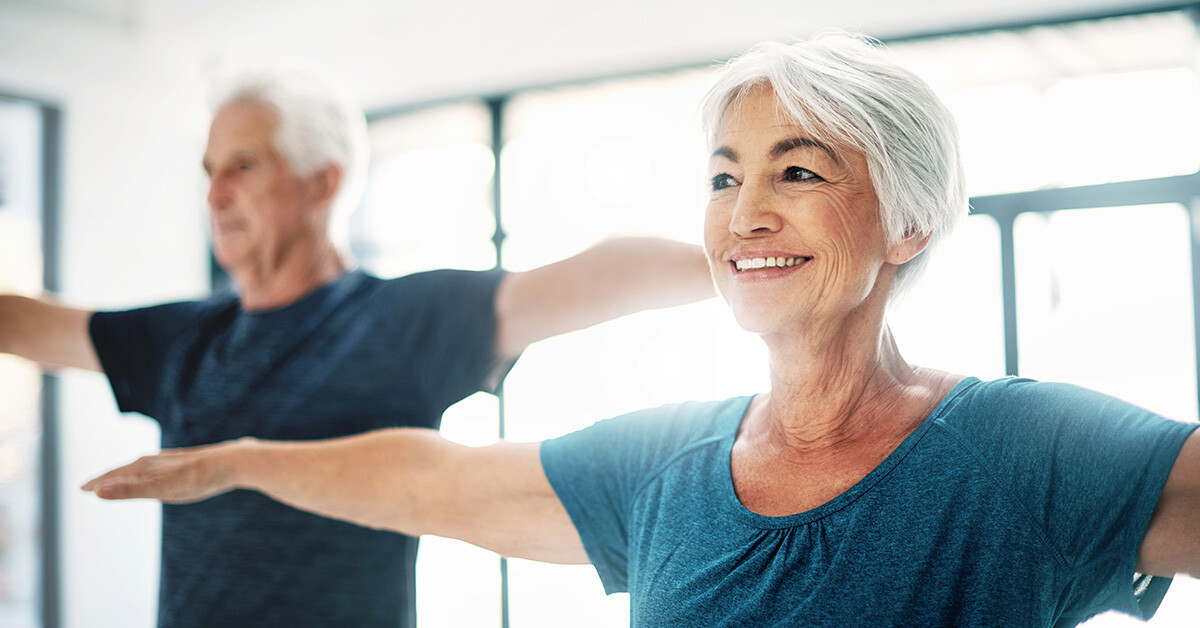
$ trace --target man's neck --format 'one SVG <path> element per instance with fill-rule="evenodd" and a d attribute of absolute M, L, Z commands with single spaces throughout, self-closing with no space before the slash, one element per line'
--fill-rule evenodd
<path fill-rule="evenodd" d="M 320 287 L 332 282 L 349 270 L 346 261 L 332 247 L 323 254 L 302 257 L 273 266 L 263 265 L 252 267 L 227 269 L 238 288 L 239 298 L 243 311 L 262 311 L 281 308 L 300 300 Z"/>

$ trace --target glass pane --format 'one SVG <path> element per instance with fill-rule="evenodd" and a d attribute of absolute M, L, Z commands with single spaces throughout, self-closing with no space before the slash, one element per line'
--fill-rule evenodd
<path fill-rule="evenodd" d="M 438 268 L 483 269 L 494 267 L 495 255 L 491 240 L 495 227 L 491 196 L 494 165 L 490 145 L 490 113 L 481 103 L 472 102 L 433 108 L 377 121 L 370 126 L 372 164 L 363 203 L 351 219 L 351 249 L 364 267 L 381 276 L 389 277 Z"/>
<path fill-rule="evenodd" d="M 1005 375 L 1003 311 L 1000 263 L 999 227 L 989 215 L 968 216 L 952 236 L 934 253 L 924 276 L 911 293 L 893 306 L 889 321 L 902 355 L 911 364 L 988 379 Z"/>
<path fill-rule="evenodd" d="M 492 241 L 495 225 L 491 199 L 493 164 L 490 142 L 490 116 L 483 104 L 471 102 L 428 109 L 375 122 L 371 126 L 372 165 L 364 201 L 351 220 L 351 244 L 354 255 L 370 272 L 387 277 L 440 268 L 479 270 L 495 267 L 495 252 Z M 500 604 L 499 558 L 493 553 L 461 542 L 434 537 L 422 538 L 416 567 L 418 621 L 421 626 L 499 626 Z M 480 445 L 495 441 L 498 433 L 498 399 L 480 392 L 447 409 L 443 417 L 442 435 L 451 440 L 470 445 Z"/>
<path fill-rule="evenodd" d="M 1015 224 L 1017 275 L 1018 330 L 1021 374 L 1040 379 L 1067 381 L 1102 391 L 1179 420 L 1197 420 L 1197 401 L 1189 229 L 1186 211 L 1178 205 L 1145 206 L 1061 211 L 1048 214 L 1023 214 Z"/>
<path fill-rule="evenodd" d="M 512 99 L 506 115 L 506 138 L 503 156 L 503 221 L 507 237 L 504 250 L 505 266 L 518 270 L 539 266 L 576 253 L 605 235 L 621 232 L 656 234 L 699 243 L 702 237 L 702 220 L 707 198 L 703 185 L 708 153 L 698 120 L 698 105 L 712 78 L 708 71 L 690 71 L 587 86 L 529 93 Z"/>
<path fill-rule="evenodd" d="M 1041 188 L 1046 185 L 1047 175 L 1054 170 L 1046 151 L 1029 149 L 1041 144 L 1046 135 L 1041 92 L 1035 86 L 1026 84 L 976 87 L 944 93 L 945 104 L 953 111 L 959 126 L 961 147 L 967 175 L 968 191 L 972 196 Z"/>
<path fill-rule="evenodd" d="M 902 42 L 890 46 L 905 64 L 927 80 L 942 97 L 959 123 L 971 196 L 1194 173 L 1200 163 L 1200 120 L 1193 114 L 1200 105 L 1200 91 L 1195 70 L 1195 23 L 1187 13 L 1179 11 Z"/>
<path fill-rule="evenodd" d="M 38 624 L 41 603 L 38 584 L 41 572 L 39 532 L 40 510 L 40 372 L 34 364 L 9 355 L 0 355 L 0 450 L 0 626 L 15 628 L 32 628 Z M 42 284 L 40 169 L 41 157 L 41 112 L 34 106 L 0 100 L 0 293 L 39 294 Z"/>
<path fill-rule="evenodd" d="M 682 73 L 522 95 L 512 101 L 503 165 L 505 246 L 506 266 L 522 270 L 572 255 L 606 236 L 618 233 L 652 234 L 700 243 L 706 198 L 705 187 L 706 151 L 696 112 L 711 77 L 705 72 Z M 692 399 L 718 399 L 767 389 L 765 350 L 759 340 L 738 328 L 724 304 L 716 299 L 688 306 L 640 313 L 531 345 L 505 382 L 506 435 L 512 440 L 537 440 L 558 436 L 602 419 L 639 409 Z M 591 566 L 562 566 L 510 560 L 510 615 L 513 626 L 619 626 L 628 624 L 628 596 L 606 596 Z"/>
<path fill-rule="evenodd" d="M 1054 131 L 1049 139 L 1053 148 L 1047 156 L 1055 167 L 1055 184 L 1062 187 L 1195 173 L 1200 162 L 1200 118 L 1195 114 L 1200 108 L 1200 86 L 1195 70 L 1189 67 L 1073 78 L 1060 81 L 1046 91 L 1048 130 Z"/>

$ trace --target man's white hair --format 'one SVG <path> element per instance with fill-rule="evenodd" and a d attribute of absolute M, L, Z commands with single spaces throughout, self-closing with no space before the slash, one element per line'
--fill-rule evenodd
<path fill-rule="evenodd" d="M 273 145 L 295 175 L 309 176 L 332 163 L 342 170 L 341 185 L 334 200 L 330 218 L 330 235 L 334 243 L 343 248 L 348 244 L 349 216 L 358 205 L 364 190 L 369 157 L 366 120 L 363 111 L 348 91 L 327 78 L 311 72 L 277 68 L 256 68 L 239 74 L 223 82 L 216 91 L 213 101 L 213 112 L 232 103 L 250 103 L 266 107 L 278 116 Z"/>

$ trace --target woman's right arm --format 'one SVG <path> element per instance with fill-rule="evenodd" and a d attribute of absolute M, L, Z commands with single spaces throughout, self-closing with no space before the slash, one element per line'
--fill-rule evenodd
<path fill-rule="evenodd" d="M 502 443 L 478 448 L 462 446 L 443 439 L 436 431 L 420 428 L 395 428 L 324 441 L 266 441 L 246 438 L 208 446 L 164 451 L 106 473 L 83 486 L 105 499 L 153 498 L 168 503 L 190 503 L 235 489 L 253 489 L 291 506 L 361 525 L 413 535 L 431 534 L 463 540 L 504 555 L 548 562 L 579 564 L 588 562 L 580 538 L 542 470 L 538 443 Z"/>

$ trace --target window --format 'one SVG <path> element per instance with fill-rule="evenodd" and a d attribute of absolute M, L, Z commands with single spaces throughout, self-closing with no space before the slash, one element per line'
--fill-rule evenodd
<path fill-rule="evenodd" d="M 43 521 L 52 521 L 42 490 L 52 481 L 51 469 L 43 465 L 42 376 L 37 366 L 15 357 L 0 355 L 0 435 L 0 625 L 23 628 L 41 625 L 44 598 L 53 598 L 42 590 L 44 569 L 54 567 L 43 563 L 49 548 L 42 543 L 53 544 L 52 529 L 43 527 Z M 43 265 L 43 156 L 44 110 L 34 103 L 0 98 L 0 292 L 36 295 L 44 288 Z"/>

